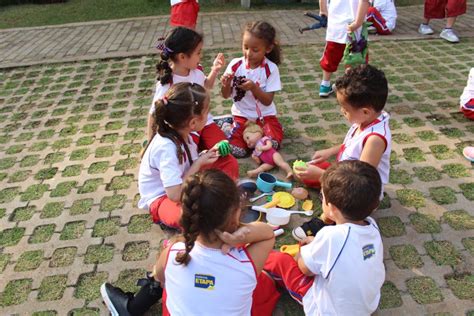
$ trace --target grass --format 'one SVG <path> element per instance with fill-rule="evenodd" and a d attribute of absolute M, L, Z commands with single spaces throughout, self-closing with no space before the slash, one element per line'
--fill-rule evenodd
<path fill-rule="evenodd" d="M 389 248 L 389 252 L 391 256 L 398 268 L 403 269 L 420 268 L 424 265 L 419 254 L 416 249 L 413 245 L 397 245 Z"/>
<path fill-rule="evenodd" d="M 34 250 L 32 251 L 28 251 L 23 253 L 18 260 L 16 265 L 14 269 L 17 272 L 32 270 L 33 270 L 37 269 L 43 260 L 44 253 L 43 250 Z"/>
<path fill-rule="evenodd" d="M 50 262 L 49 267 L 63 267 L 71 265 L 74 261 L 77 252 L 77 248 L 75 247 L 67 247 L 65 248 L 59 248 L 54 251 Z"/>
<path fill-rule="evenodd" d="M 411 224 L 415 230 L 419 233 L 437 233 L 441 232 L 441 227 L 439 223 L 433 215 L 429 214 L 424 214 L 420 213 L 416 212 L 418 213 L 413 213 L 409 215 L 409 217 Z"/>
<path fill-rule="evenodd" d="M 399 217 L 395 216 L 388 216 L 386 217 L 382 217 L 377 220 L 381 233 L 384 237 L 390 237 L 401 236 L 405 234 L 406 233 L 404 224 L 402 222 Z"/>
<path fill-rule="evenodd" d="M 467 274 L 451 275 L 445 276 L 448 286 L 452 291 L 454 295 L 460 299 L 473 301 L 474 297 L 474 276 L 470 273 L 465 273 Z"/>
<path fill-rule="evenodd" d="M 67 275 L 51 275 L 53 276 L 48 276 L 43 279 L 39 288 L 38 293 L 37 299 L 40 301 L 47 301 L 58 300 L 62 298 L 67 284 Z"/>
<path fill-rule="evenodd" d="M 139 241 L 137 242 L 128 242 L 125 246 L 123 251 L 122 258 L 125 261 L 136 261 L 143 260 L 148 258 L 150 246 L 148 241 Z"/>
<path fill-rule="evenodd" d="M 19 227 L 13 227 L 15 228 L 6 229 L 0 232 L 0 247 L 4 247 L 16 245 L 20 240 L 23 236 L 25 231 L 25 228 Z"/>
<path fill-rule="evenodd" d="M 99 264 L 109 262 L 113 259 L 114 251 L 114 246 L 111 244 L 107 244 L 103 245 L 90 245 L 87 249 L 84 259 L 84 263 L 87 264 Z"/>
<path fill-rule="evenodd" d="M 424 246 L 428 254 L 433 260 L 437 265 L 449 265 L 453 266 L 459 263 L 462 259 L 460 255 L 451 242 L 447 241 L 429 241 L 424 243 Z"/>
<path fill-rule="evenodd" d="M 106 218 L 98 219 L 95 223 L 94 227 L 93 228 L 92 237 L 106 237 L 114 235 L 118 232 L 120 224 L 120 218 L 118 217 L 113 217 L 111 218 Z"/>
<path fill-rule="evenodd" d="M 117 195 L 103 197 L 101 201 L 100 207 L 100 211 L 108 212 L 117 209 L 122 209 L 126 201 L 126 195 L 121 194 L 117 194 Z"/>
<path fill-rule="evenodd" d="M 410 294 L 417 303 L 422 304 L 426 304 L 439 302 L 443 301 L 443 297 L 440 290 L 437 286 L 433 279 L 428 277 L 420 276 L 419 277 L 415 277 L 407 280 L 406 283 L 408 290 Z"/>
<path fill-rule="evenodd" d="M 467 230 L 474 229 L 474 217 L 464 210 L 455 210 L 453 211 L 448 211 L 443 214 L 443 220 L 448 223 L 449 226 L 456 230 Z"/>
<path fill-rule="evenodd" d="M 83 299 L 87 302 L 91 301 L 100 297 L 100 293 L 99 289 L 101 284 L 107 280 L 108 272 L 92 272 L 90 273 L 85 273 L 80 275 L 78 281 L 74 295 L 76 298 Z"/>
<path fill-rule="evenodd" d="M 9 281 L 0 297 L 0 306 L 6 306 L 17 305 L 22 303 L 26 301 L 31 290 L 33 281 L 32 279 L 19 279 L 15 280 Z"/>
<path fill-rule="evenodd" d="M 54 224 L 45 224 L 47 225 L 43 225 L 35 227 L 33 233 L 29 239 L 29 243 L 41 243 L 48 242 L 51 238 L 54 233 L 56 225 Z"/>
<path fill-rule="evenodd" d="M 383 309 L 399 307 L 403 304 L 400 293 L 399 292 L 395 285 L 391 282 L 390 281 L 386 281 L 383 285 L 381 289 L 381 297 L 379 305 L 379 309 Z"/>

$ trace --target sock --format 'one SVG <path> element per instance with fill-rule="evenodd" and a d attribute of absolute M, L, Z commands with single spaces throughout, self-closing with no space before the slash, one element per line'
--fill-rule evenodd
<path fill-rule="evenodd" d="M 330 80 L 324 80 L 324 78 L 321 82 L 321 85 L 324 86 L 329 87 L 330 85 Z"/>

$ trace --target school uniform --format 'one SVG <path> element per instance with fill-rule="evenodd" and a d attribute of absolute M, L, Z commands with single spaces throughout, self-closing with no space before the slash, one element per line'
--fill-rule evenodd
<path fill-rule="evenodd" d="M 199 5 L 198 0 L 170 0 L 171 7 L 171 11 L 170 22 L 171 26 L 181 26 L 190 28 L 194 29 L 196 25 L 198 14 L 200 8 Z"/>
<path fill-rule="evenodd" d="M 464 89 L 462 94 L 460 98 L 460 109 L 464 116 L 469 119 L 474 120 L 474 68 L 471 68 L 468 79 L 466 87 Z"/>
<path fill-rule="evenodd" d="M 367 22 L 372 22 L 372 26 L 376 27 L 377 34 L 384 35 L 390 35 L 394 29 L 396 25 L 397 13 L 395 6 L 394 0 L 373 0 L 368 10 L 367 17 Z"/>
<path fill-rule="evenodd" d="M 466 13 L 467 5 L 467 0 L 425 0 L 424 5 L 424 17 L 427 19 L 443 19 L 446 17 L 456 17 Z"/>

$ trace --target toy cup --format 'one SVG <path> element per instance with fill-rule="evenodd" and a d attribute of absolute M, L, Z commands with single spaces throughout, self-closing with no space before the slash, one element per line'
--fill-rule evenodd
<path fill-rule="evenodd" d="M 258 175 L 257 182 L 256 180 L 257 187 L 260 191 L 265 193 L 272 192 L 275 186 L 280 186 L 289 189 L 293 188 L 291 183 L 278 181 L 272 174 L 262 172 Z"/>

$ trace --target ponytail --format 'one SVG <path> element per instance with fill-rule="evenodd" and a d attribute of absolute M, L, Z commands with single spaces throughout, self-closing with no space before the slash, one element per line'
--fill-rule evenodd
<path fill-rule="evenodd" d="M 265 21 L 256 21 L 247 23 L 244 29 L 244 32 L 248 32 L 254 36 L 263 40 L 267 43 L 267 47 L 272 47 L 271 51 L 265 55 L 269 60 L 278 65 L 281 63 L 281 47 L 279 43 L 276 38 L 276 31 L 274 27 L 269 23 Z"/>

